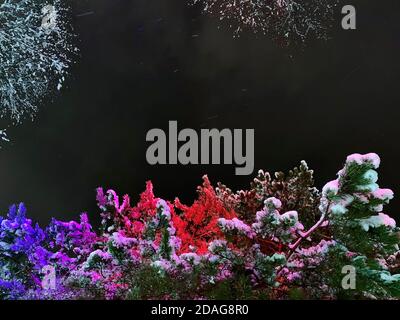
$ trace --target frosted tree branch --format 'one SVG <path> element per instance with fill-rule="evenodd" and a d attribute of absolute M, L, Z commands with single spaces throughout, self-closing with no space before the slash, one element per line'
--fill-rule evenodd
<path fill-rule="evenodd" d="M 4 0 L 0 5 L 0 108 L 0 116 L 8 115 L 14 122 L 20 122 L 24 116 L 33 116 L 37 110 L 39 104 L 53 88 L 60 90 L 77 49 L 72 44 L 72 35 L 69 29 L 66 17 L 68 10 L 60 0 L 43 1 L 39 0 Z"/>

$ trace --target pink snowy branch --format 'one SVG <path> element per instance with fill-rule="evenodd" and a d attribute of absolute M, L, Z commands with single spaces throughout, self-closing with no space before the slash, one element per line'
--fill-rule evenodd
<path fill-rule="evenodd" d="M 322 225 L 326 218 L 328 214 L 330 206 L 330 202 L 327 207 L 326 211 L 323 212 L 320 218 L 317 223 L 310 228 L 307 232 L 299 232 L 300 237 L 298 238 L 294 244 L 290 244 L 289 247 L 290 251 L 292 252 L 296 250 L 296 249 L 300 244 L 302 240 L 307 238 L 316 230 Z"/>

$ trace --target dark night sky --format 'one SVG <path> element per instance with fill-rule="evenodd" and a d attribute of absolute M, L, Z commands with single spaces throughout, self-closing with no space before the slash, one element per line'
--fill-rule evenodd
<path fill-rule="evenodd" d="M 381 155 L 380 186 L 392 188 L 399 195 L 399 116 L 400 26 L 398 21 L 399 1 L 371 1 L 351 0 L 358 10 L 358 29 L 354 31 L 341 31 L 339 19 L 331 41 L 324 43 L 311 41 L 304 50 L 290 50 L 279 47 L 264 36 L 244 33 L 237 39 L 232 38 L 232 31 L 223 26 L 219 29 L 217 19 L 201 15 L 197 7 L 188 7 L 183 0 L 73 0 L 74 25 L 79 37 L 80 56 L 62 93 L 42 106 L 34 122 L 27 121 L 22 125 L 9 130 L 13 143 L 0 151 L 1 173 L 0 207 L 3 213 L 11 203 L 25 201 L 32 218 L 44 224 L 53 216 L 62 219 L 74 219 L 83 211 L 88 211 L 93 221 L 98 221 L 94 192 L 97 186 L 112 187 L 120 194 L 130 193 L 136 201 L 147 179 L 153 180 L 157 196 L 169 199 L 178 196 L 187 202 L 192 201 L 203 174 L 207 172 L 213 182 L 221 181 L 235 188 L 246 187 L 252 176 L 234 176 L 234 166 L 151 166 L 146 163 L 145 154 L 148 145 L 145 141 L 146 132 L 153 127 L 167 128 L 168 120 L 178 120 L 179 128 L 255 128 L 255 167 L 273 171 L 290 169 L 304 158 L 314 170 L 318 188 L 333 178 L 348 154 L 356 152 L 376 152 Z M 385 212 L 399 218 L 400 200 L 396 198 Z M 93 10 L 92 15 L 76 16 Z"/>

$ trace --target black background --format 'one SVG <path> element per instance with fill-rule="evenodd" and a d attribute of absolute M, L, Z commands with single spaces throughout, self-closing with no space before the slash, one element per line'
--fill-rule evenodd
<path fill-rule="evenodd" d="M 355 301 L 343 300 L 324 301 L 322 300 L 315 301 L 309 300 L 244 300 L 226 301 L 222 300 L 214 301 L 182 300 L 174 301 L 162 300 L 164 301 L 150 300 L 122 301 L 114 300 L 110 301 L 90 300 L 66 300 L 64 301 L 20 301 L 0 301 L 2 310 L 13 312 L 17 309 L 19 314 L 30 316 L 34 312 L 40 312 L 43 319 L 54 319 L 55 314 L 62 312 L 65 316 L 76 317 L 78 313 L 80 317 L 97 317 L 100 319 L 106 319 L 129 315 L 132 319 L 232 319 L 253 319 L 258 315 L 266 311 L 273 314 L 279 314 L 284 312 L 285 315 L 299 318 L 299 310 L 305 310 L 300 316 L 300 319 L 307 317 L 307 319 L 320 319 L 321 311 L 328 313 L 334 318 L 338 319 L 342 317 L 344 313 L 355 317 L 361 314 L 378 316 L 381 315 L 382 309 L 394 311 L 398 306 L 397 300 L 359 300 Z M 196 305 L 206 305 L 211 307 L 215 306 L 218 308 L 223 305 L 248 305 L 249 311 L 247 315 L 195 314 L 196 310 Z M 186 311 L 182 318 L 172 315 L 151 315 L 153 308 L 158 308 L 159 304 L 162 307 L 185 307 Z"/>
<path fill-rule="evenodd" d="M 185 202 L 192 202 L 202 175 L 207 173 L 213 182 L 221 181 L 235 189 L 247 187 L 253 176 L 234 176 L 234 165 L 186 166 L 151 166 L 146 163 L 145 154 L 148 144 L 144 139 L 148 130 L 157 127 L 167 129 L 169 120 L 177 120 L 179 128 L 255 128 L 255 170 L 262 168 L 270 171 L 289 170 L 304 158 L 315 171 L 316 185 L 321 188 L 324 183 L 334 178 L 349 153 L 377 152 L 381 157 L 380 184 L 399 193 L 398 181 L 400 177 L 398 143 L 400 128 L 398 123 L 400 52 L 399 1 L 349 0 L 345 4 L 355 4 L 357 11 L 357 31 L 345 31 L 340 28 L 340 5 L 331 41 L 310 41 L 305 48 L 289 49 L 280 47 L 266 36 L 245 32 L 235 39 L 231 30 L 214 18 L 202 15 L 198 6 L 190 7 L 182 0 L 72 0 L 73 24 L 79 38 L 76 43 L 81 52 L 62 93 L 43 104 L 34 122 L 29 121 L 9 130 L 13 143 L 0 151 L 0 208 L 4 214 L 11 203 L 22 201 L 26 203 L 30 216 L 45 225 L 52 215 L 59 219 L 76 219 L 80 212 L 87 211 L 95 225 L 99 221 L 95 198 L 95 187 L 114 188 L 119 194 L 130 193 L 135 203 L 149 178 L 154 182 L 156 196 L 168 199 L 178 196 Z M 399 218 L 400 202 L 396 198 L 385 212 Z"/>

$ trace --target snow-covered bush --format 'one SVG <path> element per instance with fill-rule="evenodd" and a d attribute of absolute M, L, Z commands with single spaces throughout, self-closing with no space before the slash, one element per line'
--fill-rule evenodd
<path fill-rule="evenodd" d="M 369 298 L 385 299 L 398 298 L 400 294 L 400 269 L 399 231 L 394 220 L 383 212 L 383 206 L 393 198 L 393 191 L 379 188 L 377 170 L 381 161 L 376 154 L 354 155 L 348 157 L 343 168 L 336 179 L 326 184 L 320 193 L 312 186 L 312 172 L 304 162 L 286 175 L 278 172 L 273 180 L 267 172 L 260 171 L 248 190 L 235 192 L 220 184 L 215 189 L 206 176 L 199 190 L 199 198 L 189 207 L 179 201 L 169 202 L 155 196 L 152 185 L 149 181 L 136 206 L 132 206 L 128 194 L 121 199 L 114 190 L 97 189 L 97 200 L 103 225 L 98 234 L 93 231 L 86 214 L 81 215 L 80 222 L 63 222 L 55 220 L 44 230 L 27 218 L 23 204 L 11 207 L 7 217 L 0 219 L 0 298 L 5 299 L 242 299 L 279 299 L 302 298 L 306 299 Z M 47 266 L 55 267 L 55 287 L 48 290 L 42 287 L 43 269 Z M 354 270 L 354 287 L 343 286 L 344 272 L 349 269 Z"/>

